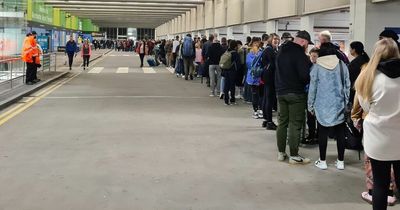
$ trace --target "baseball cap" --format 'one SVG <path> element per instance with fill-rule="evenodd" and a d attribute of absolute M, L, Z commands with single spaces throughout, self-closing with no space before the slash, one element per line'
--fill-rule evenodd
<path fill-rule="evenodd" d="M 313 45 L 315 44 L 311 41 L 311 37 L 310 35 L 307 31 L 303 30 L 302 31 L 298 31 L 296 35 L 296 37 L 307 40 L 309 43 L 309 44 Z"/>
<path fill-rule="evenodd" d="M 291 34 L 288 32 L 284 32 L 282 35 L 282 39 L 284 39 L 293 38 Z"/>

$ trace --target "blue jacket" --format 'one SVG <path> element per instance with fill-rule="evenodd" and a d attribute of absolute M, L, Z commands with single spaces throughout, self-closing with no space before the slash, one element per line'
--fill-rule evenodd
<path fill-rule="evenodd" d="M 73 41 L 74 42 L 68 41 L 66 45 L 66 50 L 65 50 L 67 54 L 73 54 L 77 52 L 78 52 L 78 48 L 76 43 L 77 42 Z"/>
<path fill-rule="evenodd" d="M 260 84 L 261 76 L 259 77 L 254 78 L 251 74 L 251 68 L 253 60 L 263 52 L 261 49 L 257 54 L 252 53 L 254 52 L 249 52 L 247 55 L 246 60 L 247 70 L 246 83 L 250 85 L 252 85 L 259 86 Z"/>
<path fill-rule="evenodd" d="M 345 103 L 348 104 L 350 92 L 350 85 L 349 72 L 347 66 L 334 55 L 319 57 L 316 63 L 312 68 L 310 75 L 311 79 L 309 88 L 308 101 L 308 109 L 310 112 L 314 112 L 317 119 L 320 124 L 326 127 L 331 127 L 343 123 L 345 120 L 344 113 L 345 107 Z M 343 65 L 344 85 L 343 85 L 341 77 L 340 65 Z"/>

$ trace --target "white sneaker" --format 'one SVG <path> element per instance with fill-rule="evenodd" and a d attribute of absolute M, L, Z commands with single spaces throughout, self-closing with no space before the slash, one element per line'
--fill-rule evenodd
<path fill-rule="evenodd" d="M 255 119 L 259 119 L 259 117 L 258 112 L 254 112 L 253 115 L 254 120 Z"/>
<path fill-rule="evenodd" d="M 258 116 L 259 118 L 263 118 L 263 111 L 262 110 L 258 110 Z"/>
<path fill-rule="evenodd" d="M 283 152 L 279 152 L 278 155 L 278 161 L 283 161 L 287 158 L 287 154 Z"/>
<path fill-rule="evenodd" d="M 326 170 L 328 167 L 326 161 L 323 161 L 319 159 L 320 160 L 317 160 L 314 164 L 315 166 L 322 170 Z"/>
<path fill-rule="evenodd" d="M 295 156 L 290 156 L 289 161 L 290 164 L 307 164 L 311 162 L 312 161 L 308 158 L 303 157 L 299 155 Z"/>
<path fill-rule="evenodd" d="M 344 161 L 339 161 L 338 159 L 335 163 L 336 166 L 338 170 L 344 170 L 345 168 Z"/>

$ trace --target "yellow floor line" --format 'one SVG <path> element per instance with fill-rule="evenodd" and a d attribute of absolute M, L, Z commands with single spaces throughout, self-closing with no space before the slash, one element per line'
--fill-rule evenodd
<path fill-rule="evenodd" d="M 69 78 L 67 78 L 58 83 L 54 84 L 42 91 L 41 90 L 41 94 L 36 97 L 29 100 L 25 103 L 24 104 L 20 104 L 6 112 L 0 115 L 0 126 L 2 125 L 14 117 L 21 113 L 35 104 L 43 98 L 45 97 L 57 89 L 70 81 L 79 75 L 81 73 L 79 73 Z"/>
<path fill-rule="evenodd" d="M 38 94 L 31 98 L 26 101 L 22 104 L 19 104 L 4 113 L 0 114 L 0 126 L 1 126 L 5 123 L 11 119 L 24 111 L 35 104 L 36 103 L 63 85 L 67 83 L 73 79 L 81 74 L 83 72 L 79 72 L 79 73 L 74 74 L 70 77 L 64 79 L 44 89 L 39 91 Z M 102 56 L 102 58 L 96 60 L 92 65 L 93 66 L 95 65 L 102 60 L 108 56 Z"/>

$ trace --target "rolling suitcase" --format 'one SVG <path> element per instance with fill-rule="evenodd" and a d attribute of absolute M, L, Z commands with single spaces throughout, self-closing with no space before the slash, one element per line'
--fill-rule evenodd
<path fill-rule="evenodd" d="M 151 67 L 152 67 L 156 66 L 156 62 L 154 58 L 150 57 L 147 59 L 148 66 L 149 65 Z"/>

